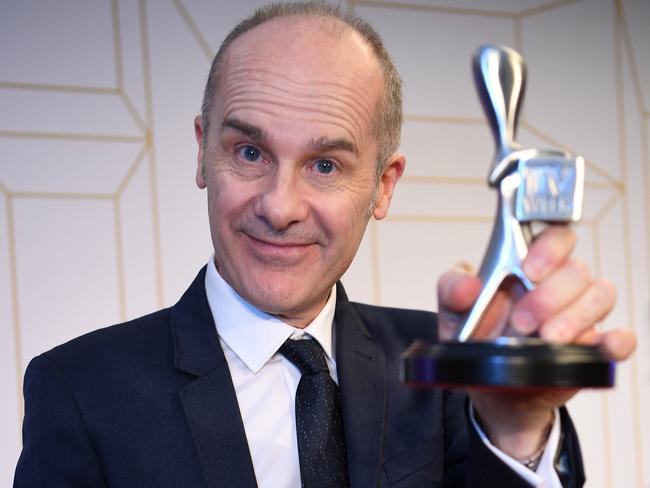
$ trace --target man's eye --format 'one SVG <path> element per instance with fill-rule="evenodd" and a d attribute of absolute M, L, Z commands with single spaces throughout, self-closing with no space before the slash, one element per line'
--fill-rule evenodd
<path fill-rule="evenodd" d="M 247 145 L 242 147 L 238 149 L 238 154 L 242 157 L 247 161 L 252 162 L 256 162 L 260 160 L 261 156 L 261 151 L 254 146 Z"/>
<path fill-rule="evenodd" d="M 332 173 L 335 169 L 335 165 L 334 164 L 331 160 L 325 159 L 320 159 L 315 162 L 315 167 L 318 172 L 322 174 L 328 174 Z"/>

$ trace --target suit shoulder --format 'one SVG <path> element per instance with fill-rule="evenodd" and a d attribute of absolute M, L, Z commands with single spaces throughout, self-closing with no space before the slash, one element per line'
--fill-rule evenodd
<path fill-rule="evenodd" d="M 416 338 L 437 340 L 437 314 L 429 311 L 378 306 L 352 302 L 350 303 L 373 336 L 385 336 L 391 339 L 409 342 Z"/>
<path fill-rule="evenodd" d="M 42 354 L 56 365 L 64 369 L 81 365 L 85 367 L 100 363 L 106 365 L 127 361 L 133 358 L 150 356 L 153 351 L 161 351 L 167 349 L 165 345 L 171 343 L 170 309 L 165 309 L 122 323 L 95 330 L 73 339 Z"/>
<path fill-rule="evenodd" d="M 408 320 L 413 322 L 414 326 L 421 325 L 430 326 L 432 322 L 437 324 L 437 314 L 430 311 L 379 306 L 355 302 L 350 302 L 360 316 L 371 318 L 374 320 L 393 321 L 401 321 Z"/>

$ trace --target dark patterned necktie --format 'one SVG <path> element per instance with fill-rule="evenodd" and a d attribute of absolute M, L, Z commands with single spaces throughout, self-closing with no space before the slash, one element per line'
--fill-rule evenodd
<path fill-rule="evenodd" d="M 278 350 L 300 370 L 302 375 L 297 388 L 295 404 L 297 435 L 302 486 L 307 488 L 349 487 L 339 388 L 330 376 L 323 349 L 315 340 L 293 340 L 289 339 Z"/>

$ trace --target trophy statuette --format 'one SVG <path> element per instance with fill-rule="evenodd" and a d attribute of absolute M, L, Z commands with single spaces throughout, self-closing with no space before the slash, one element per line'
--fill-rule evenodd
<path fill-rule="evenodd" d="M 421 387 L 477 387 L 522 389 L 539 388 L 610 387 L 614 384 L 615 363 L 596 346 L 551 344 L 534 337 L 501 337 L 491 341 L 471 341 L 494 296 L 506 279 L 516 278 L 526 291 L 531 291 L 535 286 L 522 271 L 522 265 L 533 237 L 532 222 L 563 223 L 577 222 L 581 217 L 584 180 L 584 159 L 562 151 L 522 147 L 514 140 L 525 87 L 525 65 L 520 54 L 506 46 L 484 45 L 477 50 L 473 58 L 473 75 L 479 95 L 496 143 L 496 151 L 488 177 L 488 185 L 498 191 L 498 203 L 495 221 L 490 241 L 478 274 L 482 287 L 474 306 L 462 317 L 453 341 L 428 344 L 415 341 L 403 355 L 402 379 L 407 385 Z"/>

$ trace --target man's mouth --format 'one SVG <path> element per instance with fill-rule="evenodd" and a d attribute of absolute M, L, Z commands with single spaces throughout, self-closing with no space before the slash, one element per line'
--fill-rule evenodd
<path fill-rule="evenodd" d="M 317 243 L 313 241 L 259 237 L 243 232 L 244 240 L 250 248 L 255 256 L 263 260 L 269 260 L 287 262 L 300 260 L 308 254 Z"/>

